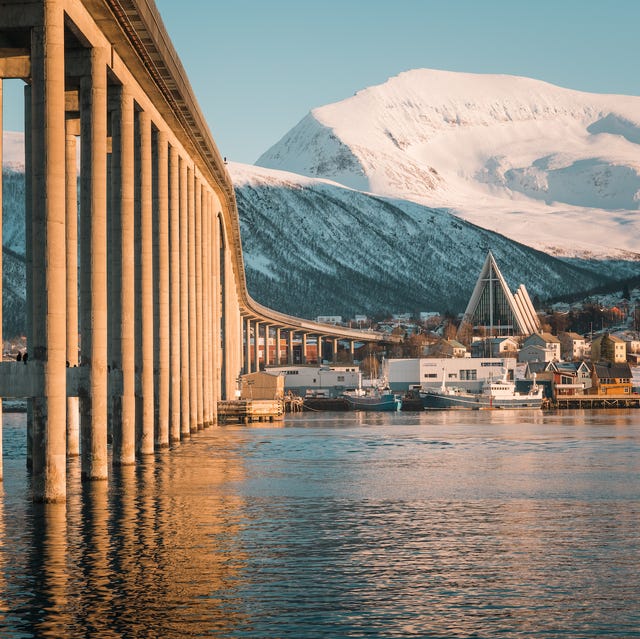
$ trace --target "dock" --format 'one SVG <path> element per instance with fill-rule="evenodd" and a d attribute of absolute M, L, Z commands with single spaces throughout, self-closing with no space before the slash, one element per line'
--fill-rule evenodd
<path fill-rule="evenodd" d="M 624 394 L 616 395 L 596 394 L 575 395 L 557 396 L 552 407 L 559 409 L 597 409 L 602 408 L 606 409 L 627 408 L 640 408 L 640 394 Z"/>
<path fill-rule="evenodd" d="M 270 422 L 282 420 L 284 415 L 284 405 L 282 400 L 278 399 L 267 400 L 263 399 L 241 399 L 239 400 L 229 400 L 219 401 L 217 411 L 219 423 L 224 423 L 232 421 L 243 423 L 260 422 Z"/>

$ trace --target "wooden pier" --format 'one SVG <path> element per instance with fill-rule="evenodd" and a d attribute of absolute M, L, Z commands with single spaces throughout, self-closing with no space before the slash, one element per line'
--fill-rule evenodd
<path fill-rule="evenodd" d="M 259 422 L 282 420 L 284 415 L 284 408 L 283 401 L 279 399 L 265 400 L 267 399 L 242 399 L 238 400 L 229 400 L 219 401 L 217 407 L 218 420 L 222 423 L 233 421 L 244 423 Z"/>
<path fill-rule="evenodd" d="M 634 394 L 608 395 L 594 394 L 590 395 L 575 395 L 557 396 L 552 407 L 559 409 L 596 409 L 603 408 L 607 409 L 616 408 L 640 408 L 640 394 Z"/>

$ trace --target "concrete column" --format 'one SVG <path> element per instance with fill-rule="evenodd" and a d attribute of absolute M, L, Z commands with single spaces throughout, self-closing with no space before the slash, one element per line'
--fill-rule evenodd
<path fill-rule="evenodd" d="M 217 203 L 215 203 L 216 210 L 212 210 L 211 222 L 212 236 L 212 344 L 213 406 L 213 421 L 217 424 L 217 404 L 222 395 L 222 370 L 220 356 L 221 326 L 220 321 L 222 289 L 220 275 L 220 249 L 219 226 L 217 212 Z M 242 329 L 241 327 L 238 341 L 242 352 Z"/>
<path fill-rule="evenodd" d="M 339 342 L 338 338 L 333 338 L 332 343 L 332 361 L 335 362 L 337 361 L 338 347 L 338 342 Z"/>
<path fill-rule="evenodd" d="M 317 336 L 317 362 L 319 366 L 322 365 L 323 357 L 322 358 L 323 350 L 323 338 L 319 333 Z"/>
<path fill-rule="evenodd" d="M 288 334 L 288 352 L 287 363 L 292 366 L 294 362 L 294 347 L 293 349 L 294 331 L 291 329 L 289 329 Z"/>
<path fill-rule="evenodd" d="M 140 371 L 141 400 L 140 433 L 137 448 L 140 455 L 153 454 L 154 450 L 154 369 L 153 284 L 153 228 L 152 186 L 151 121 L 148 113 L 142 111 L 138 113 L 139 127 L 140 169 L 140 276 L 139 299 L 140 331 L 140 359 L 137 366 Z"/>
<path fill-rule="evenodd" d="M 169 239 L 168 216 L 169 193 L 168 174 L 168 139 L 165 131 L 159 130 L 156 139 L 156 203 L 154 236 L 157 244 L 157 270 L 153 278 L 157 285 L 157 299 L 153 299 L 156 316 L 157 336 L 154 356 L 157 368 L 157 382 L 155 395 L 156 415 L 155 444 L 156 448 L 165 448 L 169 446 L 169 292 Z"/>
<path fill-rule="evenodd" d="M 270 365 L 269 342 L 270 327 L 269 324 L 265 324 L 264 334 L 265 332 L 264 341 L 264 364 L 265 368 Z"/>
<path fill-rule="evenodd" d="M 210 224 L 211 194 L 207 192 L 204 200 L 203 225 L 203 331 L 205 395 L 204 416 L 205 427 L 209 427 L 212 422 L 211 389 L 212 384 L 211 371 L 211 321 L 212 315 L 210 305 L 210 291 L 211 279 L 210 256 L 211 243 L 210 234 Z"/>
<path fill-rule="evenodd" d="M 66 332 L 66 357 L 70 367 L 78 366 L 78 248 L 77 233 L 78 211 L 77 200 L 78 196 L 76 150 L 76 121 L 67 121 L 66 144 L 65 148 L 66 204 L 66 308 L 67 315 Z M 67 456 L 78 456 L 80 452 L 79 434 L 80 432 L 79 397 L 67 397 Z"/>
<path fill-rule="evenodd" d="M 61 382 L 66 377 L 66 289 L 65 213 L 65 123 L 64 22 L 63 1 L 51 0 L 44 4 L 44 25 L 32 29 L 31 52 L 31 114 L 32 206 L 31 237 L 26 239 L 32 246 L 32 279 L 31 299 L 27 301 L 32 307 L 32 340 L 28 365 L 43 372 L 43 394 L 33 401 L 33 494 L 35 500 L 49 502 L 66 500 L 66 384 Z"/>
<path fill-rule="evenodd" d="M 189 231 L 188 215 L 189 211 L 188 202 L 188 174 L 187 165 L 185 159 L 180 159 L 179 166 L 179 247 L 180 289 L 179 293 L 180 303 L 180 435 L 182 440 L 190 437 L 190 357 L 189 322 L 189 251 L 188 247 Z"/>
<path fill-rule="evenodd" d="M 281 352 L 281 328 L 276 326 L 275 333 L 275 359 L 274 361 L 276 366 L 280 366 L 281 360 L 280 354 Z"/>
<path fill-rule="evenodd" d="M 180 391 L 180 359 L 181 345 L 180 322 L 180 257 L 179 234 L 179 158 L 177 148 L 172 145 L 169 150 L 169 252 L 170 324 L 170 415 L 169 436 L 170 442 L 176 443 L 180 441 L 180 420 L 181 414 Z"/>
<path fill-rule="evenodd" d="M 254 369 L 256 372 L 260 371 L 260 350 L 259 346 L 260 338 L 260 328 L 261 324 L 259 321 L 255 321 L 254 326 Z"/>
<path fill-rule="evenodd" d="M 355 351 L 355 341 L 353 340 L 349 340 L 349 349 L 351 360 L 352 363 L 354 361 Z"/>
<path fill-rule="evenodd" d="M 203 367 L 203 320 L 202 293 L 202 185 L 200 178 L 196 178 L 195 187 L 195 285 L 196 307 L 195 311 L 196 317 L 196 366 L 197 400 L 197 427 L 199 431 L 203 428 L 203 414 L 204 392 Z"/>
<path fill-rule="evenodd" d="M 302 332 L 301 337 L 301 364 L 306 364 L 307 362 L 307 333 Z"/>
<path fill-rule="evenodd" d="M 33 161 L 32 146 L 33 142 L 31 85 L 25 85 L 24 90 L 25 166 L 25 240 L 26 292 L 26 328 L 27 350 L 31 349 L 33 344 L 33 249 L 31 240 L 32 236 L 33 201 L 33 184 L 35 179 Z M 27 430 L 26 437 L 27 441 L 26 464 L 28 469 L 33 469 L 34 439 L 34 425 L 33 421 L 34 411 L 34 398 L 27 398 Z"/>
<path fill-rule="evenodd" d="M 188 209 L 189 237 L 188 241 L 189 269 L 188 279 L 189 293 L 189 376 L 190 398 L 190 432 L 196 432 L 198 421 L 198 395 L 197 358 L 196 289 L 196 234 L 195 187 L 195 180 L 194 169 L 190 167 L 188 171 L 187 187 L 188 191 Z"/>
<path fill-rule="evenodd" d="M 119 102 L 112 119 L 112 209 L 114 234 L 113 241 L 114 248 L 112 267 L 116 293 L 113 297 L 113 307 L 110 311 L 115 329 L 113 338 L 112 363 L 114 370 L 120 370 L 122 377 L 122 392 L 113 397 L 113 463 L 118 466 L 135 464 L 136 428 L 135 321 L 135 242 L 134 221 L 135 215 L 134 194 L 135 188 L 134 137 L 134 100 L 127 88 L 122 86 L 119 93 Z"/>
<path fill-rule="evenodd" d="M 88 372 L 88 394 L 81 398 L 81 440 L 82 478 L 88 480 L 101 480 L 107 478 L 107 260 L 107 195 L 106 191 L 107 175 L 107 110 L 106 53 L 103 49 L 91 48 L 90 55 L 91 74 L 82 78 L 80 92 L 81 124 L 81 242 L 80 246 L 81 272 L 80 288 L 81 364 Z"/>
<path fill-rule="evenodd" d="M 244 369 L 247 374 L 252 372 L 252 362 L 251 339 L 251 320 L 248 318 L 246 318 L 245 325 L 245 364 Z"/>

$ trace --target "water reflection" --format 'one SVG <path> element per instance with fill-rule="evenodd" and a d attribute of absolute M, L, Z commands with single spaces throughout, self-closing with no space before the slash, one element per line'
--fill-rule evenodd
<path fill-rule="evenodd" d="M 632 637 L 640 635 L 640 538 L 636 532 L 640 521 L 640 412 L 575 417 L 529 412 L 509 414 L 505 411 L 482 415 L 303 415 L 274 427 L 227 426 L 203 432 L 174 451 L 156 456 L 135 467 L 116 467 L 109 482 L 81 483 L 78 459 L 69 462 L 68 504 L 32 504 L 22 457 L 7 459 L 4 491 L 0 490 L 0 637 L 292 637 L 570 637 Z"/>

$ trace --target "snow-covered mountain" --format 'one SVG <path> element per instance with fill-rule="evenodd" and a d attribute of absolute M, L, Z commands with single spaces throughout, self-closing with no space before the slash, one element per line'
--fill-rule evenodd
<path fill-rule="evenodd" d="M 503 75 L 480 75 L 420 69 L 402 73 L 381 85 L 367 88 L 340 102 L 316 108 L 259 158 L 257 165 L 332 180 L 359 190 L 449 210 L 466 220 L 553 255 L 586 258 L 639 260 L 640 250 L 640 97 L 590 94 L 561 88 L 537 80 Z"/>
<path fill-rule="evenodd" d="M 235 184 L 249 291 L 255 299 L 278 310 L 308 317 L 324 314 L 339 314 L 351 318 L 355 313 L 439 311 L 464 311 L 489 248 L 493 251 L 512 289 L 524 282 L 532 296 L 546 297 L 590 288 L 602 283 L 611 271 L 623 272 L 618 265 L 601 263 L 592 271 L 593 263 L 570 264 L 463 220 L 443 209 L 432 208 L 407 200 L 386 198 L 348 188 L 331 181 L 252 166 L 231 163 L 228 167 Z"/>

